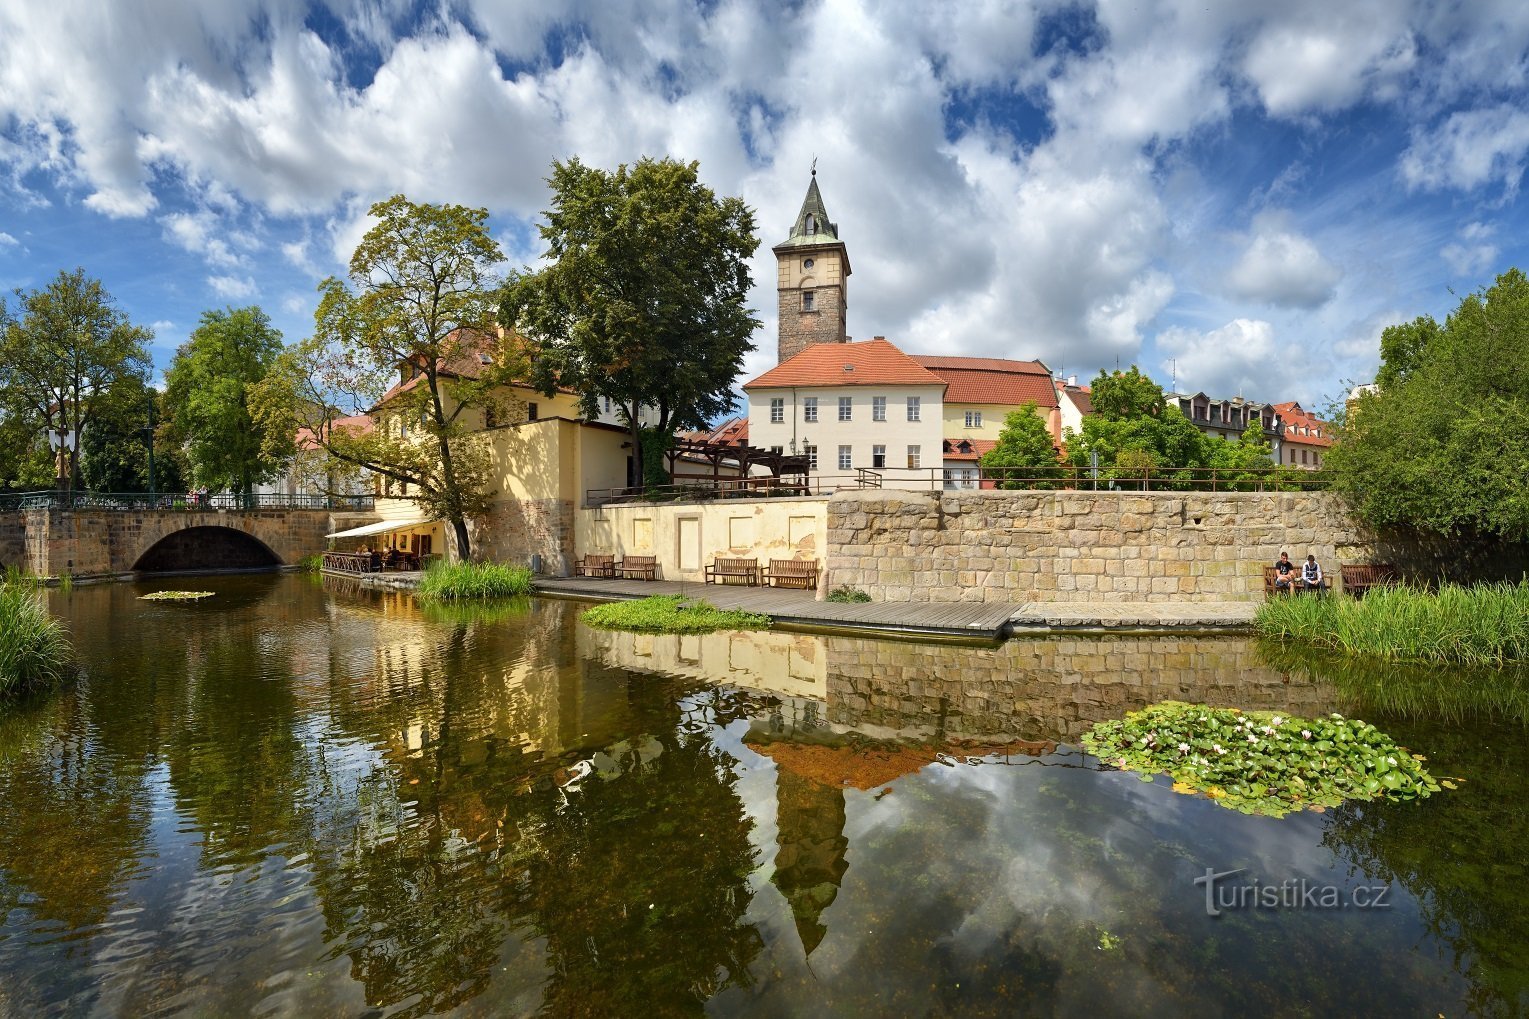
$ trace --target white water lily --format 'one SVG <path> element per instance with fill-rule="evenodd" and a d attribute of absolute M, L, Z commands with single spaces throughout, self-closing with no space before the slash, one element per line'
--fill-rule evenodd
<path fill-rule="evenodd" d="M 1302 729 L 1301 733 L 1304 738 L 1309 740 L 1312 736 L 1310 730 Z"/>
<path fill-rule="evenodd" d="M 1272 725 L 1278 726 L 1282 724 L 1285 719 L 1281 716 L 1275 715 L 1272 719 Z"/>
<path fill-rule="evenodd" d="M 1251 745 L 1255 745 L 1258 743 L 1258 739 L 1251 734 L 1247 736 L 1247 742 Z"/>
<path fill-rule="evenodd" d="M 1275 729 L 1271 726 L 1267 726 L 1262 727 L 1262 731 L 1267 734 L 1271 735 L 1275 734 Z"/>
<path fill-rule="evenodd" d="M 1184 742 L 1178 743 L 1178 748 L 1181 753 L 1187 753 L 1190 748 L 1189 744 Z"/>

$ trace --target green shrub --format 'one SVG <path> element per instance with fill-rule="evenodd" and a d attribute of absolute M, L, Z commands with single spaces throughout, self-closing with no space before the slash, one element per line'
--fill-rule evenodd
<path fill-rule="evenodd" d="M 38 595 L 24 588 L 7 584 L 0 586 L 0 698 L 13 697 L 57 685 L 65 677 L 72 650 L 66 630 L 61 622 L 49 614 Z"/>
<path fill-rule="evenodd" d="M 1175 791 L 1203 793 L 1221 805 L 1241 812 L 1279 817 L 1299 809 L 1336 807 L 1348 799 L 1410 799 L 1426 797 L 1440 788 L 1417 758 L 1370 724 L 1336 715 L 1308 720 L 1262 711 L 1251 712 L 1168 701 L 1128 714 L 1124 719 L 1096 724 L 1082 739 L 1083 747 L 1106 763 L 1140 774 L 1145 782 L 1161 772 L 1172 777 Z"/>
<path fill-rule="evenodd" d="M 1399 661 L 1487 665 L 1529 661 L 1529 580 L 1515 585 L 1503 583 L 1474 586 L 1443 585 L 1435 592 L 1403 587 L 1371 589 L 1363 599 L 1294 597 L 1274 598 L 1261 607 L 1254 622 L 1259 633 L 1268 638 Z"/>
<path fill-rule="evenodd" d="M 489 562 L 485 563 L 435 561 L 424 573 L 416 593 L 419 598 L 428 599 L 504 598 L 531 594 L 532 574 L 529 568 Z"/>
<path fill-rule="evenodd" d="M 692 601 L 681 595 L 658 595 L 637 600 L 606 603 L 587 610 L 583 616 L 585 622 L 596 627 L 652 633 L 704 633 L 722 630 L 768 629 L 771 624 L 770 616 L 741 610 L 721 610 L 704 601 Z"/>
<path fill-rule="evenodd" d="M 321 571 L 323 564 L 323 553 L 314 553 L 300 558 L 296 563 L 297 571 L 305 573 L 317 573 Z"/>
<path fill-rule="evenodd" d="M 828 594 L 826 600 L 830 602 L 841 603 L 869 603 L 872 599 L 868 593 L 846 585 L 842 585 Z"/>

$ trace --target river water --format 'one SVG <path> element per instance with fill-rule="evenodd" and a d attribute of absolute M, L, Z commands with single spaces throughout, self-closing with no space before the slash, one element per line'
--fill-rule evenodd
<path fill-rule="evenodd" d="M 1224 638 L 1048 639 L 966 648 L 777 633 L 650 638 L 588 629 L 575 603 L 544 601 L 427 611 L 409 598 L 301 576 L 242 576 L 81 588 L 49 596 L 75 635 L 83 677 L 61 694 L 0 712 L 0 1015 L 690 1015 L 1512 1015 L 1528 1010 L 1529 703 L 1522 674 L 1364 669 Z M 1310 715 L 1336 710 L 1377 723 L 1460 787 L 1419 803 L 1367 804 L 1276 819 L 1246 816 L 1103 766 L 1074 747 L 1090 723 L 1166 698 Z M 137 595 L 165 586 L 209 588 L 217 597 L 195 604 L 140 602 Z"/>

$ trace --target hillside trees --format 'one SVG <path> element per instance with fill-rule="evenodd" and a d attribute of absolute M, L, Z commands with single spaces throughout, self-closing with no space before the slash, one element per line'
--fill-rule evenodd
<path fill-rule="evenodd" d="M 758 245 L 752 211 L 738 197 L 719 198 L 699 181 L 698 164 L 647 158 L 612 172 L 585 166 L 576 159 L 554 164 L 549 182 L 554 198 L 540 235 L 547 244 L 547 268 L 512 276 L 500 310 L 500 323 L 526 336 L 534 347 L 532 383 L 549 395 L 561 384 L 580 393 L 585 415 L 594 418 L 600 399 L 610 399 L 629 428 L 641 463 L 652 463 L 659 451 L 649 448 L 678 430 L 703 427 L 733 406 L 732 388 L 758 322 L 745 304 L 752 281 L 747 261 Z M 639 427 L 643 408 L 650 410 L 649 430 Z"/>

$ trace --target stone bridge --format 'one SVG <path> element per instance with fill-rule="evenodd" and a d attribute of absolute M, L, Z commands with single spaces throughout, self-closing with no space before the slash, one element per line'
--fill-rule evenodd
<path fill-rule="evenodd" d="M 295 564 L 301 557 L 324 550 L 329 532 L 375 519 L 372 513 L 339 513 L 324 509 L 280 509 L 134 510 L 42 508 L 0 513 L 0 567 L 14 566 L 40 576 L 104 576 L 140 572 L 266 568 Z"/>

